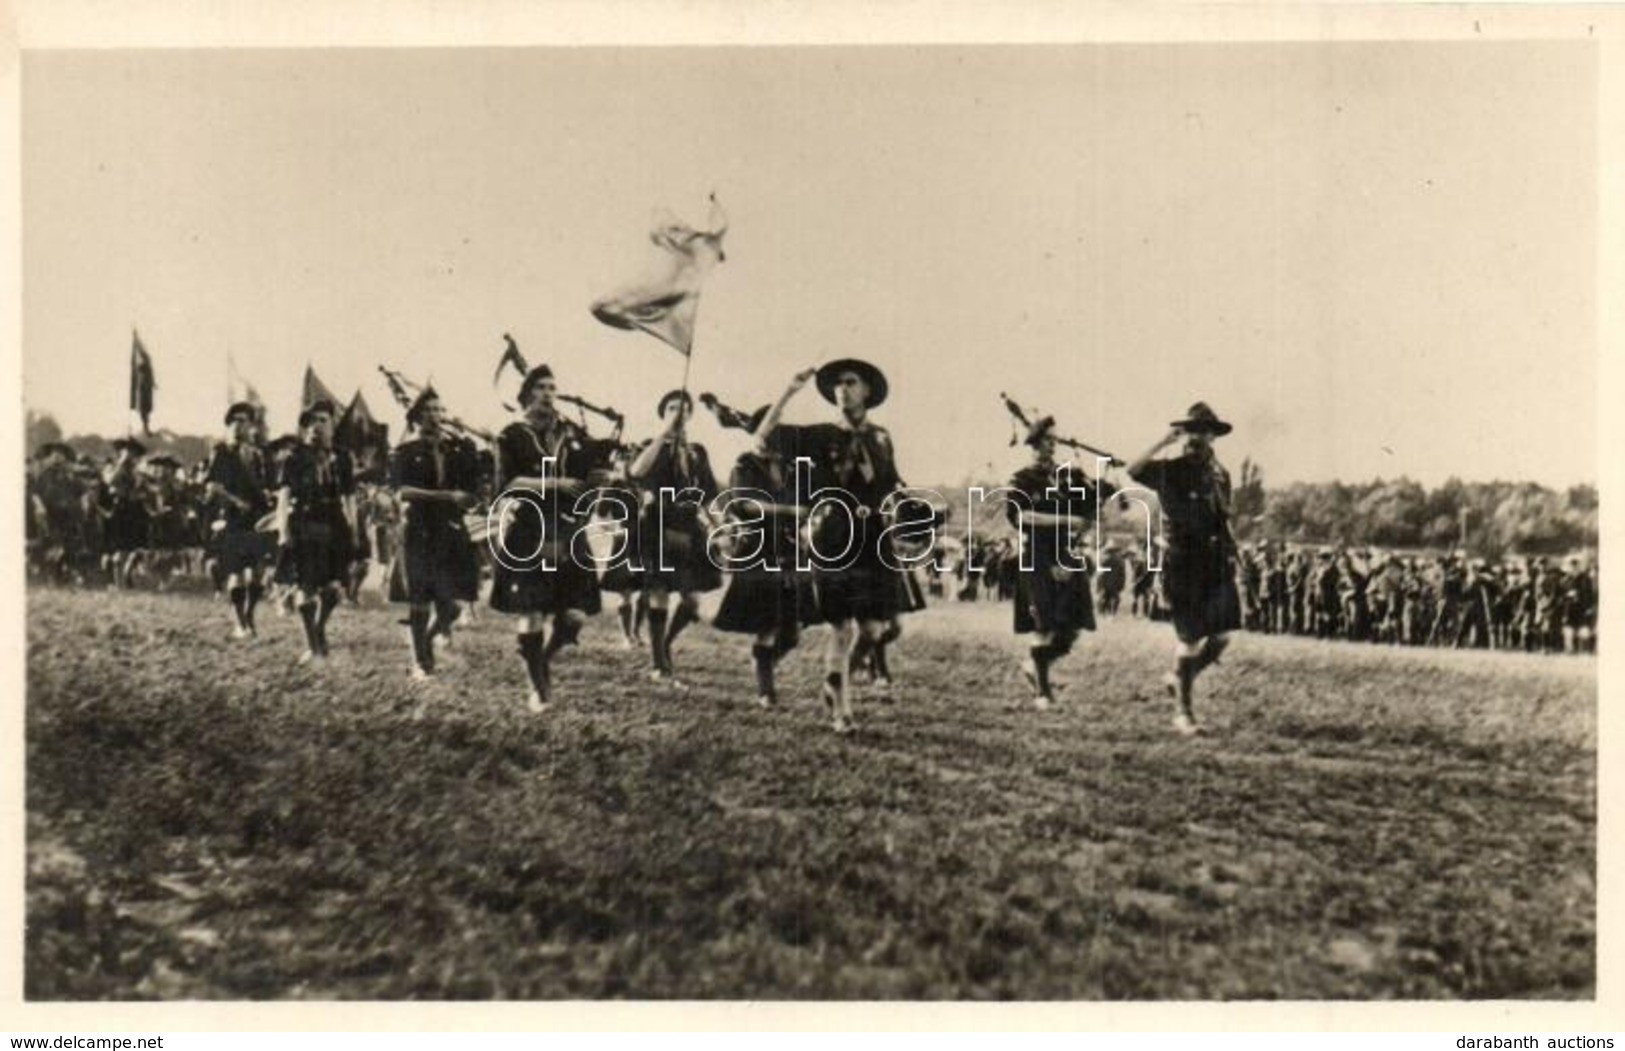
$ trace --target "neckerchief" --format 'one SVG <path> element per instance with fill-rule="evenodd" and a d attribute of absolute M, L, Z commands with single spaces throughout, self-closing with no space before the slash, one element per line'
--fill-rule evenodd
<path fill-rule="evenodd" d="M 851 477 L 851 472 L 856 471 L 865 482 L 873 482 L 877 472 L 875 465 L 876 451 L 873 446 L 876 428 L 866 421 L 861 424 L 853 425 L 843 419 L 842 428 L 848 431 L 849 437 L 839 467 L 840 476 L 844 479 Z"/>

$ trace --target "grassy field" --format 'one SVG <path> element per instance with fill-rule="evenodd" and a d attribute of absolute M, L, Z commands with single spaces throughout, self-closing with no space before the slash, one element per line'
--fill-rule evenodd
<path fill-rule="evenodd" d="M 765 714 L 751 704 L 748 640 L 691 628 L 678 645 L 694 691 L 679 698 L 644 680 L 647 656 L 615 647 L 612 614 L 599 617 L 556 673 L 565 710 L 528 717 L 510 626 L 491 613 L 463 634 L 439 681 L 414 687 L 395 611 L 340 609 L 330 629 L 337 655 L 322 672 L 296 667 L 298 622 L 265 615 L 259 644 L 229 642 L 225 608 L 197 595 L 29 593 L 27 996 L 34 998 L 1590 998 L 1595 990 L 1596 686 L 1593 659 L 1403 651 L 1243 635 L 1201 685 L 1209 737 L 1177 738 L 1158 683 L 1172 645 L 1169 628 L 1125 619 L 1109 622 L 1060 668 L 1064 703 L 1042 715 L 1024 706 L 1006 607 L 945 605 L 908 619 L 893 698 L 860 700 L 861 733 L 843 740 L 827 731 L 815 696 L 822 631 L 785 662 L 785 709 Z"/>

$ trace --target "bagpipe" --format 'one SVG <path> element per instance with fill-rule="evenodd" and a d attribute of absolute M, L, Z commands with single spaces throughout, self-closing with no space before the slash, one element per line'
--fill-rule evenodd
<path fill-rule="evenodd" d="M 1036 409 L 1030 414 L 1006 394 L 1001 392 L 999 397 L 1012 418 L 1013 431 L 1009 444 L 1014 447 L 1024 439 L 1017 426 L 1030 434 L 1036 426 L 1047 423 L 1052 427 L 1055 419 L 1051 416 L 1040 416 Z M 1052 433 L 1051 437 L 1057 445 L 1087 453 L 1093 456 L 1107 459 L 1112 467 L 1124 467 L 1126 463 L 1107 451 L 1078 439 Z"/>
<path fill-rule="evenodd" d="M 625 416 L 613 407 L 597 405 L 578 396 L 564 393 L 554 393 L 555 401 L 574 406 L 579 410 L 582 429 L 588 430 L 586 415 L 590 413 L 609 423 L 612 428 L 609 440 L 615 444 L 617 451 L 623 452 L 631 448 L 620 442 L 625 422 Z M 524 378 L 530 371 L 530 366 L 511 334 L 504 332 L 505 349 L 493 376 L 493 385 L 499 380 L 504 369 L 511 366 Z M 503 407 L 511 412 L 518 411 L 514 405 L 504 402 Z"/>
<path fill-rule="evenodd" d="M 378 365 L 379 370 L 384 376 L 391 393 L 398 405 L 404 410 L 408 410 L 425 388 L 407 379 L 401 374 L 383 365 Z M 489 432 L 469 425 L 457 418 L 448 414 L 443 421 L 443 426 L 460 437 L 471 440 L 477 439 L 488 444 L 494 444 L 497 438 Z"/>

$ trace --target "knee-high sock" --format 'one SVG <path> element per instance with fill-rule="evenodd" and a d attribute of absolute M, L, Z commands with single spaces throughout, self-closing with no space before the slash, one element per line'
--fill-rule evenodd
<path fill-rule="evenodd" d="M 634 623 L 633 630 L 634 636 L 643 630 L 649 610 L 648 601 L 646 593 L 640 591 L 634 601 Z"/>
<path fill-rule="evenodd" d="M 1179 657 L 1176 662 L 1176 671 L 1178 682 L 1179 702 L 1183 711 L 1188 715 L 1192 713 L 1192 695 L 1194 681 L 1201 668 L 1201 657 Z"/>
<path fill-rule="evenodd" d="M 414 658 L 417 666 L 425 671 L 434 671 L 433 647 L 430 640 L 429 623 L 430 612 L 420 607 L 412 607 L 409 614 L 409 619 Z"/>
<path fill-rule="evenodd" d="M 1052 643 L 1045 642 L 1029 646 L 1029 652 L 1033 666 L 1039 694 L 1044 697 L 1049 697 L 1051 693 L 1051 686 L 1049 676 L 1049 670 L 1053 655 Z"/>
<path fill-rule="evenodd" d="M 317 604 L 313 601 L 299 603 L 298 610 L 307 639 L 307 645 L 312 654 L 319 656 L 323 654 L 321 636 L 317 621 Z"/>
<path fill-rule="evenodd" d="M 777 658 L 775 646 L 755 644 L 752 648 L 758 695 L 776 701 L 776 691 L 774 675 L 774 668 Z"/>
<path fill-rule="evenodd" d="M 849 655 L 847 671 L 855 670 L 864 666 L 875 645 L 874 641 L 860 632 Z"/>
<path fill-rule="evenodd" d="M 317 630 L 321 645 L 321 654 L 326 655 L 328 651 L 328 643 L 326 631 L 326 625 L 339 600 L 339 596 L 333 588 L 323 589 L 320 595 L 317 622 Z"/>
<path fill-rule="evenodd" d="M 895 641 L 901 636 L 902 632 L 901 624 L 895 619 L 888 622 L 886 627 L 882 632 L 878 640 L 879 644 L 883 647 Z"/>
<path fill-rule="evenodd" d="M 254 583 L 247 586 L 244 607 L 244 618 L 246 626 L 250 631 L 255 631 L 255 608 L 263 596 L 264 590 L 260 584 Z"/>
<path fill-rule="evenodd" d="M 682 630 L 698 619 L 695 603 L 687 601 L 680 601 L 675 611 L 671 614 L 666 635 L 668 658 L 670 657 L 670 647 Z"/>
<path fill-rule="evenodd" d="M 246 589 L 240 585 L 230 588 L 228 593 L 236 618 L 239 627 L 246 630 L 248 626 L 245 607 L 246 601 Z"/>
<path fill-rule="evenodd" d="M 1196 663 L 1193 674 L 1198 674 L 1203 670 L 1217 662 L 1229 644 L 1229 639 L 1222 640 L 1217 637 L 1209 637 L 1205 641 L 1202 649 L 1195 659 Z"/>
<path fill-rule="evenodd" d="M 663 608 L 651 608 L 647 612 L 647 623 L 649 631 L 649 647 L 656 671 L 667 672 L 671 671 L 668 652 L 666 645 L 667 610 Z"/>
<path fill-rule="evenodd" d="M 555 621 L 552 635 L 547 644 L 544 655 L 549 662 L 561 650 L 568 646 L 575 644 L 579 638 L 580 626 L 561 617 Z"/>
<path fill-rule="evenodd" d="M 628 639 L 633 638 L 633 604 L 628 601 L 619 605 L 618 614 L 624 636 Z"/>
<path fill-rule="evenodd" d="M 889 681 L 891 677 L 887 655 L 887 642 L 884 636 L 874 644 L 872 665 L 875 679 Z"/>
<path fill-rule="evenodd" d="M 541 632 L 521 633 L 517 636 L 519 651 L 525 662 L 528 677 L 533 690 L 546 697 L 548 689 L 548 675 L 545 651 L 545 635 L 542 631 Z"/>
<path fill-rule="evenodd" d="M 824 698 L 826 705 L 833 710 L 841 692 L 844 680 L 843 674 L 837 670 L 826 673 L 824 681 Z"/>
<path fill-rule="evenodd" d="M 430 639 L 437 635 L 450 636 L 452 628 L 461 615 L 461 611 L 454 601 L 439 601 L 434 604 L 434 621 L 428 625 L 427 634 Z"/>

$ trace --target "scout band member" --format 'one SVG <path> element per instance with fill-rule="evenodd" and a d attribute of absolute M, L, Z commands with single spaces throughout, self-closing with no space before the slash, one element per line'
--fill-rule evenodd
<path fill-rule="evenodd" d="M 664 431 L 634 458 L 626 473 L 644 492 L 637 531 L 642 582 L 648 605 L 647 618 L 654 679 L 680 687 L 675 675 L 671 645 L 679 634 L 698 618 L 698 594 L 719 588 L 722 576 L 707 552 L 711 502 L 718 496 L 718 489 L 705 447 L 688 441 L 685 428 L 694 404 L 686 390 L 672 390 L 661 398 L 656 411 L 666 425 Z M 675 592 L 680 599 L 668 622 L 669 596 Z"/>
<path fill-rule="evenodd" d="M 1020 531 L 1022 549 L 1014 594 L 1014 632 L 1034 635 L 1023 670 L 1037 709 L 1046 710 L 1054 700 L 1049 674 L 1051 666 L 1070 651 L 1082 631 L 1095 631 L 1096 625 L 1088 568 L 1073 551 L 1076 541 L 1091 534 L 1100 501 L 1117 490 L 1103 481 L 1098 491 L 1070 464 L 1056 464 L 1055 418 L 1047 416 L 1031 424 L 1025 442 L 1033 451 L 1033 461 L 1011 477 L 1007 507 L 1008 520 Z"/>
<path fill-rule="evenodd" d="M 256 635 L 254 611 L 264 592 L 260 576 L 268 550 L 265 537 L 255 526 L 269 509 L 269 460 L 257 441 L 258 415 L 254 406 L 246 402 L 236 402 L 228 410 L 224 419 L 232 440 L 215 446 L 206 474 L 206 491 L 218 510 L 213 531 L 217 572 L 223 577 L 235 618 L 232 638 L 242 640 Z"/>
<path fill-rule="evenodd" d="M 334 404 L 324 399 L 312 403 L 300 416 L 301 441 L 292 449 L 283 470 L 277 497 L 278 544 L 287 554 L 290 573 L 298 594 L 298 608 L 308 644 L 300 664 L 323 660 L 330 654 L 325 625 L 339 602 L 352 557 L 355 516 L 354 503 L 355 485 L 353 460 L 348 452 L 333 448 L 333 426 L 337 414 Z"/>
<path fill-rule="evenodd" d="M 550 662 L 560 649 L 575 642 L 587 616 L 596 614 L 602 607 L 595 573 L 585 565 L 586 555 L 575 542 L 583 527 L 573 516 L 574 504 L 586 490 L 592 455 L 584 432 L 555 411 L 556 381 L 549 366 L 539 365 L 526 374 L 519 393 L 521 418 L 508 425 L 499 436 L 497 448 L 497 486 L 500 496 L 496 510 L 503 511 L 504 528 L 497 534 L 491 605 L 496 611 L 519 615 L 518 644 L 531 687 L 526 706 L 534 713 L 545 712 L 551 703 Z M 552 617 L 552 636 L 547 635 L 547 619 Z"/>
<path fill-rule="evenodd" d="M 137 461 L 148 452 L 142 443 L 132 438 L 122 438 L 111 443 L 117 454 L 117 460 L 107 475 L 103 498 L 102 516 L 105 523 L 105 560 L 112 575 L 113 586 L 118 589 L 128 588 L 134 564 L 147 545 L 148 517 L 144 496 L 144 483 L 137 471 Z"/>
<path fill-rule="evenodd" d="M 458 603 L 476 601 L 479 581 L 478 561 L 462 515 L 478 505 L 479 463 L 473 444 L 442 429 L 446 412 L 434 388 L 426 386 L 407 410 L 407 424 L 418 436 L 397 446 L 389 460 L 389 483 L 403 505 L 402 545 L 390 582 L 390 600 L 408 602 L 414 681 L 427 680 L 435 671 L 434 639 L 449 639 L 459 612 Z"/>
<path fill-rule="evenodd" d="M 1231 480 L 1213 452 L 1212 439 L 1230 433 L 1232 426 L 1220 420 L 1209 406 L 1199 402 L 1156 444 L 1126 469 L 1131 478 L 1157 493 L 1167 531 L 1161 575 L 1178 641 L 1175 670 L 1164 682 L 1177 701 L 1176 729 L 1188 735 L 1200 732 L 1192 707 L 1192 687 L 1200 672 L 1217 661 L 1228 644 L 1227 633 L 1240 627 L 1241 614 L 1234 573 L 1235 544 L 1230 527 Z M 1156 453 L 1184 441 L 1184 451 L 1176 458 L 1153 460 Z"/>
<path fill-rule="evenodd" d="M 823 696 L 837 733 L 855 728 L 848 687 L 852 668 L 865 662 L 899 608 L 898 572 L 889 555 L 882 505 L 901 485 L 889 433 L 868 421 L 868 411 L 883 404 L 889 390 L 883 373 L 869 362 L 843 358 L 797 374 L 764 419 L 759 433 L 789 462 L 802 455 L 812 460 L 814 493 L 821 489 L 839 505 L 812 526 L 812 561 L 820 616 L 834 628 L 826 654 Z M 841 411 L 839 423 L 780 427 L 778 421 L 786 403 L 814 376 L 820 393 Z"/>
<path fill-rule="evenodd" d="M 720 631 L 753 636 L 752 655 L 759 706 L 767 710 L 778 703 L 775 678 L 776 664 L 799 644 L 801 627 L 816 621 L 816 600 L 809 577 L 796 569 L 800 524 L 806 513 L 806 494 L 797 494 L 793 465 L 771 447 L 759 426 L 770 410 L 766 404 L 747 417 L 706 395 L 700 400 L 716 413 L 721 426 L 746 430 L 755 436 L 754 445 L 737 458 L 730 477 L 731 502 L 723 511 L 728 523 L 723 530 L 731 562 L 727 584 L 712 625 Z"/>
<path fill-rule="evenodd" d="M 608 493 L 594 507 L 593 530 L 601 548 L 596 560 L 600 563 L 599 586 L 601 592 L 617 595 L 617 615 L 622 637 L 621 648 L 631 650 L 641 644 L 647 608 L 642 569 L 638 559 L 636 526 L 638 507 Z M 612 460 L 612 474 L 624 480 L 630 458 L 642 451 L 642 446 L 619 448 Z"/>

